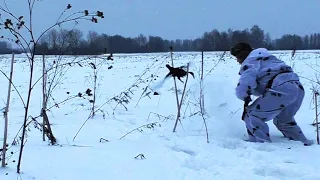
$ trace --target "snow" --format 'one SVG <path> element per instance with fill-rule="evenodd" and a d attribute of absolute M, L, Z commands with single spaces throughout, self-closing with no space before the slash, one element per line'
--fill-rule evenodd
<path fill-rule="evenodd" d="M 234 88 L 237 83 L 239 66 L 228 53 L 221 59 L 222 52 L 204 52 L 204 59 L 204 84 L 206 119 L 209 135 L 209 143 L 206 142 L 206 135 L 203 120 L 199 113 L 199 75 L 201 52 L 178 52 L 173 54 L 175 66 L 184 65 L 191 61 L 191 69 L 195 74 L 195 78 L 188 77 L 186 96 L 182 109 L 181 119 L 176 132 L 172 132 L 177 112 L 173 80 L 172 78 L 160 84 L 167 71 L 165 64 L 170 62 L 170 53 L 130 54 L 114 54 L 114 61 L 104 61 L 98 73 L 97 108 L 102 107 L 94 117 L 88 120 L 91 104 L 87 99 L 76 98 L 51 109 L 48 114 L 54 134 L 58 141 L 58 145 L 52 146 L 42 140 L 42 133 L 30 124 L 21 166 L 21 174 L 16 174 L 16 169 L 20 145 L 10 146 L 13 140 L 23 123 L 24 108 L 15 90 L 13 88 L 9 116 L 9 155 L 8 166 L 0 169 L 0 179 L 11 180 L 21 179 L 52 180 L 68 180 L 72 179 L 83 180 L 93 179 L 132 180 L 206 180 L 210 179 L 229 180 L 255 179 L 264 180 L 284 180 L 288 179 L 311 180 L 319 180 L 320 176 L 317 172 L 320 160 L 318 144 L 306 148 L 302 143 L 286 140 L 269 121 L 272 143 L 250 143 L 243 140 L 247 137 L 244 123 L 240 120 L 243 103 L 235 97 Z M 307 93 L 301 109 L 295 117 L 308 138 L 316 140 L 315 127 L 310 125 L 315 117 L 314 106 L 312 100 L 313 95 L 311 89 L 314 85 L 309 81 L 316 78 L 317 59 L 319 59 L 320 51 L 297 51 L 292 61 L 290 51 L 277 51 L 271 52 L 293 66 L 299 74 Z M 52 94 L 56 102 L 64 101 L 67 97 L 93 88 L 93 71 L 88 64 L 96 59 L 92 58 L 82 62 L 82 67 L 75 65 L 70 67 Z M 16 55 L 14 67 L 14 84 L 25 100 L 28 84 L 28 63 L 24 55 Z M 40 81 L 34 88 L 29 115 L 35 117 L 39 115 L 42 101 Z M 128 110 L 110 99 L 129 89 L 132 98 L 126 106 Z M 3 92 L 0 96 L 3 101 L 1 108 L 5 106 L 8 82 L 2 74 L 0 81 Z M 3 55 L 1 59 L 0 69 L 8 73 L 11 55 Z M 36 61 L 35 80 L 41 76 L 41 56 Z M 184 84 L 177 80 L 180 98 Z M 46 60 L 51 63 L 59 57 L 49 55 Z M 0 125 L 1 145 L 4 121 L 2 117 Z M 155 123 L 153 127 L 134 129 L 149 123 Z M 152 94 L 151 87 L 157 87 L 158 96 Z M 65 61 L 71 61 L 75 57 L 66 57 Z M 87 59 L 84 55 L 76 60 Z M 82 128 L 74 139 L 76 134 L 83 124 Z M 150 91 L 150 96 L 143 96 Z M 150 87 L 145 92 L 144 87 Z M 49 106 L 53 105 L 52 99 Z M 141 158 L 140 153 L 146 158 Z M 112 64 L 113 68 L 108 69 Z"/>

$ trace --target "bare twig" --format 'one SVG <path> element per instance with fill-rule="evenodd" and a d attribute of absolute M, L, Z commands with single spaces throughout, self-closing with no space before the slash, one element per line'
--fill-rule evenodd
<path fill-rule="evenodd" d="M 131 97 L 132 98 L 130 94 L 134 95 L 133 94 L 133 90 L 134 88 L 138 88 L 140 84 L 142 84 L 149 80 L 150 77 L 146 78 L 147 79 L 142 79 L 142 78 L 146 73 L 150 71 L 150 68 L 154 66 L 157 61 L 156 59 L 152 64 L 145 69 L 134 83 L 126 90 L 122 92 L 118 95 L 115 96 L 111 98 L 106 102 L 101 105 L 99 109 L 103 107 L 105 105 L 111 102 L 111 101 L 115 101 L 117 103 L 113 109 L 113 115 L 115 110 L 119 105 L 120 105 L 125 108 L 126 112 L 128 109 L 126 106 L 130 101 Z M 153 78 L 152 76 L 151 78 Z"/>
<path fill-rule="evenodd" d="M 160 121 L 162 117 L 163 118 L 162 122 L 163 121 L 167 120 L 171 118 L 172 118 L 171 115 L 167 117 L 159 114 L 158 113 L 150 112 L 148 116 L 148 121 L 149 121 L 151 114 L 156 115 Z"/>
<path fill-rule="evenodd" d="M 14 88 L 18 95 L 23 105 L 25 106 L 25 102 L 21 94 L 15 85 L 11 80 L 10 82 L 10 78 L 6 75 L 4 71 L 0 70 L 1 73 L 5 76 L 8 81 L 9 79 L 9 81 L 11 84 L 13 88 Z"/>
<path fill-rule="evenodd" d="M 160 126 L 161 128 L 161 124 L 158 122 L 151 122 L 153 123 L 149 123 L 136 128 L 130 131 L 118 139 L 120 140 L 127 136 L 127 135 L 133 133 L 131 132 L 137 131 L 142 132 L 141 128 L 145 127 L 151 129 L 152 129 L 156 126 Z"/>
<path fill-rule="evenodd" d="M 93 114 L 92 110 L 87 118 L 80 127 L 79 129 L 76 133 L 73 139 L 74 142 L 76 138 L 79 133 L 87 122 L 88 120 L 92 118 L 92 112 Z"/>
<path fill-rule="evenodd" d="M 318 115 L 318 111 L 317 96 L 320 94 L 317 92 L 318 91 L 314 92 L 315 106 L 316 120 L 316 137 L 318 146 L 320 144 L 319 135 L 319 128 Z"/>
<path fill-rule="evenodd" d="M 137 107 L 141 99 L 146 96 L 150 96 L 148 95 L 152 92 L 145 93 L 147 92 L 148 88 L 150 88 L 150 84 L 154 81 L 152 80 L 155 80 L 155 76 L 154 74 L 157 74 L 160 69 L 165 61 L 162 61 L 162 64 L 161 62 L 155 73 L 153 74 L 151 74 L 149 83 L 148 84 L 144 89 L 144 90 L 141 94 L 138 101 L 137 102 L 135 106 L 136 107 Z M 159 61 L 157 59 L 153 62 L 156 63 L 154 62 Z"/>
<path fill-rule="evenodd" d="M 226 51 L 224 51 L 222 55 L 221 55 L 219 59 L 216 63 L 209 71 L 205 76 L 204 78 L 208 76 L 208 74 L 209 76 L 211 72 L 218 66 L 220 62 L 224 60 L 225 59 L 223 59 L 226 53 Z"/>

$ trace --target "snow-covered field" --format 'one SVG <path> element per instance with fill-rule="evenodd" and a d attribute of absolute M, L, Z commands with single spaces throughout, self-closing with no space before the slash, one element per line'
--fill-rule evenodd
<path fill-rule="evenodd" d="M 209 136 L 209 143 L 206 142 L 206 133 L 203 120 L 199 113 L 199 71 L 201 63 L 201 52 L 191 52 L 189 53 L 173 53 L 175 66 L 184 65 L 191 60 L 191 69 L 195 74 L 195 78 L 189 76 L 185 100 L 181 110 L 181 123 L 178 123 L 177 132 L 172 132 L 177 112 L 173 78 L 168 79 L 158 91 L 161 95 L 153 95 L 150 88 L 158 86 L 168 71 L 164 64 L 170 63 L 170 53 L 138 54 L 127 54 L 115 55 L 114 61 L 104 61 L 97 74 L 98 82 L 96 108 L 101 109 L 94 117 L 86 121 L 90 113 L 91 104 L 88 99 L 76 98 L 52 108 L 48 114 L 58 145 L 50 146 L 48 141 L 42 142 L 42 134 L 31 122 L 29 129 L 21 166 L 21 175 L 16 174 L 19 146 L 10 146 L 23 123 L 24 109 L 18 94 L 13 88 L 9 116 L 9 140 L 8 167 L 0 169 L 0 180 L 32 179 L 41 180 L 149 180 L 282 180 L 320 180 L 318 171 L 320 159 L 318 144 L 306 148 L 302 143 L 290 141 L 282 137 L 270 121 L 270 132 L 273 143 L 250 143 L 243 141 L 247 137 L 244 123 L 240 120 L 243 104 L 235 97 L 234 90 L 237 83 L 239 66 L 228 53 L 221 59 L 222 52 L 204 52 L 204 85 L 206 118 Z M 308 138 L 315 140 L 315 127 L 309 125 L 314 121 L 315 115 L 311 89 L 313 85 L 308 79 L 316 79 L 317 60 L 320 56 L 320 51 L 297 51 L 296 56 L 291 61 L 291 51 L 276 51 L 275 54 L 287 63 L 294 64 L 294 68 L 299 74 L 306 90 L 306 95 L 303 106 L 295 117 Z M 94 58 L 81 63 L 82 67 L 78 65 L 71 66 L 52 93 L 55 102 L 59 102 L 79 93 L 93 88 L 93 71 L 89 64 Z M 28 87 L 28 62 L 23 55 L 16 55 L 14 78 L 15 85 L 25 100 Z M 39 115 L 42 101 L 40 80 L 33 92 L 29 116 L 35 117 Z M 1 108 L 5 106 L 8 82 L 2 73 L 0 77 L 1 87 Z M 7 73 L 10 68 L 11 55 L 1 56 L 0 68 Z M 127 93 L 131 98 L 125 106 L 118 104 L 112 97 L 124 97 Z M 41 75 L 41 62 L 37 60 L 34 81 Z M 4 118 L 0 119 L 0 142 L 2 147 Z M 180 98 L 184 83 L 177 81 Z M 58 57 L 50 56 L 46 60 L 51 63 Z M 49 107 L 54 105 L 51 97 Z M 77 57 L 78 61 L 85 57 Z M 82 128 L 77 134 L 84 122 L 86 122 Z"/>

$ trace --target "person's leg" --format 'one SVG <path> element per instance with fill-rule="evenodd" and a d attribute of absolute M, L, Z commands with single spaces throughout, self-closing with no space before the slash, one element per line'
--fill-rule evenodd
<path fill-rule="evenodd" d="M 247 115 L 245 119 L 244 119 L 246 126 L 249 139 L 250 142 L 271 142 L 270 136 L 269 133 L 269 127 L 267 123 L 266 122 L 270 120 L 274 117 L 280 113 L 280 110 L 275 109 L 274 111 L 265 111 L 264 109 L 270 108 L 271 109 L 273 105 L 272 100 L 273 98 L 269 96 L 264 96 L 266 97 L 259 97 L 248 109 Z M 262 105 L 263 109 L 260 109 Z"/>
<path fill-rule="evenodd" d="M 308 140 L 305 136 L 301 129 L 297 124 L 294 117 L 297 112 L 300 108 L 304 98 L 305 94 L 303 87 L 299 82 L 295 82 L 295 83 L 298 88 L 298 92 L 297 96 L 296 101 L 289 105 L 284 108 L 283 109 L 280 114 L 275 117 L 273 121 L 274 124 L 277 128 L 283 135 L 291 140 L 300 141 L 306 145 L 311 145 L 312 141 Z"/>
<path fill-rule="evenodd" d="M 285 108 L 289 106 L 296 101 L 297 97 L 298 89 L 296 85 L 291 83 L 285 83 L 275 88 L 271 91 L 266 92 L 264 96 L 260 97 L 250 105 L 247 109 L 248 113 L 244 121 L 245 121 L 249 137 L 249 141 L 256 142 L 270 142 L 269 127 L 266 122 L 273 119 L 281 113 Z"/>

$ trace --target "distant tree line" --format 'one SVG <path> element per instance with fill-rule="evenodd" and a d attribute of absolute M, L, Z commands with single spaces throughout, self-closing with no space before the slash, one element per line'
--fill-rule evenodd
<path fill-rule="evenodd" d="M 0 41 L 0 54 L 7 54 L 16 53 L 20 53 L 20 50 L 14 49 L 12 48 L 11 44 L 6 41 Z"/>
<path fill-rule="evenodd" d="M 220 31 L 214 29 L 210 32 L 205 32 L 201 37 L 194 39 L 187 39 L 167 40 L 157 36 L 149 36 L 147 37 L 141 34 L 139 36 L 131 38 L 118 35 L 111 36 L 104 33 L 100 34 L 94 31 L 89 31 L 85 37 L 84 33 L 77 29 L 68 30 L 64 29 L 53 29 L 46 34 L 41 40 L 36 49 L 36 54 L 58 55 L 56 54 L 77 55 L 88 55 L 108 53 L 140 53 L 163 52 L 167 52 L 171 46 L 177 51 L 222 51 L 229 50 L 232 45 L 238 42 L 249 42 L 254 48 L 263 47 L 273 50 L 290 50 L 295 49 L 299 50 L 314 49 L 320 49 L 320 33 L 316 33 L 308 35 L 302 36 L 294 34 L 286 34 L 277 39 L 272 39 L 269 33 L 265 33 L 259 26 L 255 25 L 249 29 Z M 12 49 L 9 44 L 5 42 L 0 42 L 0 53 L 3 54 L 11 53 L 13 51 L 18 51 Z"/>

